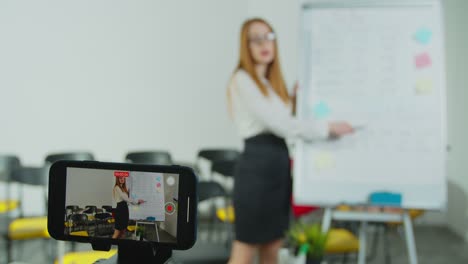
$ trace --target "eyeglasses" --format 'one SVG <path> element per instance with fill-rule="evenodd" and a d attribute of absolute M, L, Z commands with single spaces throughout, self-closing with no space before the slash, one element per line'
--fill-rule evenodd
<path fill-rule="evenodd" d="M 275 40 L 276 38 L 276 37 L 275 33 L 271 32 L 268 33 L 262 36 L 261 35 L 257 35 L 249 38 L 249 41 L 255 44 L 260 45 L 265 41 L 270 42 Z"/>

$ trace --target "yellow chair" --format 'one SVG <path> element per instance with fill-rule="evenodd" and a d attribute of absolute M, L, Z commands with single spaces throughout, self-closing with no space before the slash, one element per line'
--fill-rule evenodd
<path fill-rule="evenodd" d="M 6 237 L 7 239 L 7 262 L 9 263 L 13 261 L 12 252 L 12 247 L 13 241 L 18 240 L 41 239 L 49 239 L 50 236 L 47 230 L 47 216 L 23 217 L 24 213 L 20 204 L 17 205 L 20 210 L 20 217 L 10 221 Z M 23 188 L 23 185 L 46 186 L 48 175 L 48 170 L 44 167 L 32 168 L 34 167 L 22 167 L 13 170 L 11 176 L 11 181 L 20 183 L 20 189 Z M 44 200 L 45 208 L 47 208 L 46 189 L 45 187 L 44 193 Z"/>
<path fill-rule="evenodd" d="M 19 201 L 17 200 L 0 200 L 0 214 L 2 213 L 6 213 L 14 210 L 18 208 L 19 204 Z"/>
<path fill-rule="evenodd" d="M 81 236 L 88 237 L 89 235 L 87 231 L 85 230 L 81 230 L 83 231 L 78 231 L 70 232 L 70 235 L 75 236 Z"/>
<path fill-rule="evenodd" d="M 227 222 L 231 223 L 234 223 L 235 219 L 234 210 L 233 206 L 230 206 L 226 208 L 218 208 L 216 212 L 216 215 L 219 220 L 223 222 L 229 221 Z"/>
<path fill-rule="evenodd" d="M 11 155 L 0 155 L 0 182 L 5 185 L 5 190 L 1 190 L 6 193 L 6 199 L 0 201 L 0 214 L 6 213 L 14 210 L 18 208 L 19 202 L 18 200 L 11 200 L 9 193 L 10 192 L 9 185 L 11 177 L 10 176 L 12 170 L 16 168 L 20 167 L 20 161 L 18 157 Z"/>
<path fill-rule="evenodd" d="M 109 259 L 117 253 L 117 249 L 112 249 L 109 251 L 84 251 L 72 252 L 66 253 L 63 257 L 63 264 L 92 264 L 99 260 L 105 259 Z M 54 263 L 54 264 L 58 264 L 59 262 L 57 258 Z"/>
<path fill-rule="evenodd" d="M 8 238 L 11 240 L 22 240 L 36 238 L 50 238 L 47 228 L 47 217 L 32 217 L 28 218 L 19 218 L 14 220 L 9 224 L 8 233 Z"/>
<path fill-rule="evenodd" d="M 128 227 L 127 225 L 127 230 L 130 232 L 135 232 L 136 226 L 137 225 L 129 225 Z"/>

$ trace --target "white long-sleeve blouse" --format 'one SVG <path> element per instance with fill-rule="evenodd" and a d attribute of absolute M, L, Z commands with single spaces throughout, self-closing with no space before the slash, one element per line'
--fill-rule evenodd
<path fill-rule="evenodd" d="M 126 201 L 128 203 L 135 205 L 139 204 L 137 203 L 139 202 L 135 201 L 129 197 L 127 193 L 121 190 L 121 188 L 116 185 L 114 188 L 113 193 L 114 200 L 117 204 L 118 203 L 122 201 Z"/>
<path fill-rule="evenodd" d="M 264 96 L 259 89 L 254 81 L 246 71 L 240 69 L 234 75 L 229 86 L 231 97 L 232 115 L 239 134 L 244 139 L 263 133 L 272 133 L 277 136 L 289 139 L 301 138 L 308 141 L 315 140 L 324 139 L 329 136 L 328 123 L 316 120 L 300 120 L 293 116 L 291 106 L 284 103 L 271 87 L 266 78 L 261 79 L 269 90 L 268 96 Z"/>

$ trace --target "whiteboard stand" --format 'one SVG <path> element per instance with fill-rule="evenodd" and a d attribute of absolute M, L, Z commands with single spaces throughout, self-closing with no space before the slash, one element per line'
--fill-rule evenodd
<path fill-rule="evenodd" d="M 332 220 L 347 221 L 359 222 L 361 223 L 359 231 L 359 245 L 358 264 L 362 264 L 366 263 L 366 258 L 367 254 L 366 249 L 366 242 L 367 244 L 366 234 L 368 222 L 403 222 L 409 262 L 411 264 L 418 264 L 417 255 L 412 222 L 408 211 L 404 210 L 402 214 L 394 213 L 389 213 L 377 212 L 373 213 L 369 212 L 342 211 L 334 210 L 333 208 L 327 207 L 324 213 L 322 225 L 322 232 L 327 232 L 330 228 Z"/>
<path fill-rule="evenodd" d="M 143 225 L 150 225 L 154 224 L 157 240 L 158 243 L 160 240 L 159 235 L 157 222 L 155 221 L 153 222 L 152 220 L 151 222 L 145 221 L 136 221 L 136 225 L 134 233 L 136 237 L 137 233 L 138 227 L 138 224 Z"/>

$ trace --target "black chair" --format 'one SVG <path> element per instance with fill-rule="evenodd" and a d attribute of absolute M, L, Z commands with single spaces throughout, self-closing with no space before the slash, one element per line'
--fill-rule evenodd
<path fill-rule="evenodd" d="M 233 160 L 216 160 L 212 162 L 211 169 L 212 172 L 215 172 L 227 177 L 233 177 L 236 164 L 237 164 L 237 159 Z"/>
<path fill-rule="evenodd" d="M 4 180 L 9 179 L 4 176 L 9 176 L 9 174 L 13 169 L 18 168 L 22 165 L 21 164 L 20 160 L 17 156 L 11 155 L 0 155 L 0 180 Z"/>
<path fill-rule="evenodd" d="M 45 159 L 45 162 L 51 164 L 59 160 L 78 160 L 76 161 L 85 160 L 94 160 L 94 157 L 92 153 L 88 152 L 66 152 L 62 153 L 55 153 L 47 155 Z"/>
<path fill-rule="evenodd" d="M 75 205 L 70 205 L 66 206 L 66 209 L 68 209 L 72 211 L 74 213 L 78 211 L 80 209 L 79 206 Z"/>
<path fill-rule="evenodd" d="M 113 211 L 113 210 L 112 206 L 108 205 L 103 205 L 101 208 L 105 211 L 103 212 L 112 213 Z"/>
<path fill-rule="evenodd" d="M 0 191 L 5 193 L 5 200 L 0 200 L 0 207 L 5 209 L 0 211 L 0 234 L 3 238 L 7 238 L 8 232 L 9 220 L 9 213 L 17 208 L 18 208 L 20 201 L 16 199 L 12 201 L 10 194 L 10 187 L 11 175 L 12 171 L 20 167 L 21 165 L 20 160 L 17 156 L 11 155 L 0 155 L 0 181 L 3 182 L 5 187 L 4 190 L 0 190 Z"/>
<path fill-rule="evenodd" d="M 234 173 L 234 172 L 238 159 L 234 159 L 232 160 L 214 160 L 211 164 L 211 176 L 213 180 L 218 182 L 222 184 L 222 185 L 228 193 L 232 192 L 234 177 L 233 179 Z M 218 175 L 222 176 L 221 179 Z"/>
<path fill-rule="evenodd" d="M 223 197 L 223 198 L 227 197 L 227 194 L 224 189 L 219 183 L 210 181 L 202 181 L 198 183 L 198 201 L 201 202 L 212 198 L 219 197 Z"/>
<path fill-rule="evenodd" d="M 218 149 L 203 149 L 198 152 L 197 155 L 195 167 L 196 167 L 198 171 L 201 171 L 200 161 L 203 159 L 207 160 L 210 164 L 210 171 L 206 173 L 210 174 L 206 177 L 211 180 L 213 179 L 213 167 L 212 167 L 214 162 L 217 161 L 229 161 L 238 160 L 240 156 L 240 151 L 234 149 L 224 148 L 225 149 L 222 148 Z"/>
<path fill-rule="evenodd" d="M 10 192 L 9 184 L 11 179 L 11 171 L 18 168 L 22 166 L 18 157 L 13 155 L 0 155 L 0 181 L 4 182 L 5 184 L 5 189 L 6 199 L 2 201 L 1 199 L 0 201 L 0 205 L 1 203 L 3 208 L 6 208 L 6 212 L 10 211 Z M 15 204 L 19 201 L 11 201 Z M 11 208 L 11 209 L 15 209 L 16 208 Z M 17 206 L 12 206 L 15 207 Z"/>
<path fill-rule="evenodd" d="M 12 244 L 14 240 L 37 239 L 37 238 L 48 239 L 49 237 L 47 230 L 47 222 L 46 211 L 44 215 L 32 217 L 30 216 L 24 218 L 24 212 L 22 206 L 19 206 L 19 210 L 20 214 L 19 218 L 13 219 L 9 224 L 9 228 L 7 236 L 7 255 L 8 263 L 10 263 L 12 259 Z M 47 209 L 47 196 L 48 174 L 48 169 L 45 167 L 21 167 L 13 170 L 11 174 L 11 181 L 19 183 L 19 197 L 23 197 L 23 191 L 24 185 L 43 186 L 44 209 Z"/>
<path fill-rule="evenodd" d="M 206 159 L 212 162 L 212 161 L 217 160 L 233 160 L 237 159 L 240 155 L 240 151 L 233 149 L 203 149 L 198 152 L 197 157 Z"/>
<path fill-rule="evenodd" d="M 78 214 L 74 214 L 70 215 L 68 220 L 71 221 L 70 229 L 69 230 L 69 234 L 76 231 L 88 231 L 88 224 L 89 222 L 88 217 L 86 214 L 76 213 Z"/>
<path fill-rule="evenodd" d="M 112 219 L 112 215 L 109 213 L 97 213 L 94 215 L 95 219 L 94 221 L 95 225 L 95 235 L 97 236 L 108 235 L 112 234 L 113 226 L 113 224 L 109 221 Z"/>
<path fill-rule="evenodd" d="M 143 151 L 141 152 L 130 152 L 126 154 L 125 159 L 127 161 L 133 163 L 145 164 L 166 165 L 172 165 L 173 163 L 172 158 L 169 152 L 163 151 Z"/>
<path fill-rule="evenodd" d="M 86 205 L 84 210 L 83 213 L 87 214 L 91 214 L 93 215 L 97 213 L 97 206 L 91 205 Z"/>
<path fill-rule="evenodd" d="M 18 168 L 22 166 L 18 157 L 13 155 L 0 155 L 0 181 L 5 183 L 5 191 L 4 189 L 5 196 L 5 200 L 0 200 L 0 204 L 2 208 L 5 208 L 5 211 L 0 211 L 0 213 L 7 213 L 12 210 L 16 209 L 19 202 L 18 200 L 12 201 L 10 198 L 10 188 L 9 184 L 11 179 L 11 171 Z"/>
<path fill-rule="evenodd" d="M 228 195 L 224 188 L 220 184 L 216 182 L 210 181 L 202 181 L 198 183 L 198 194 L 199 202 L 206 201 L 212 198 L 223 198 L 224 204 L 226 208 L 228 204 Z M 211 202 L 210 206 L 209 219 L 209 230 L 211 235 L 214 235 L 213 231 L 217 221 L 216 211 L 217 209 L 215 204 Z M 227 233 L 230 234 L 228 222 L 225 222 L 225 227 Z M 226 241 L 229 242 L 229 239 Z M 227 236 L 230 237 L 230 235 Z"/>
<path fill-rule="evenodd" d="M 75 205 L 69 205 L 65 207 L 66 211 L 66 215 L 69 215 L 74 214 L 80 211 L 81 210 L 82 210 L 79 206 Z"/>

